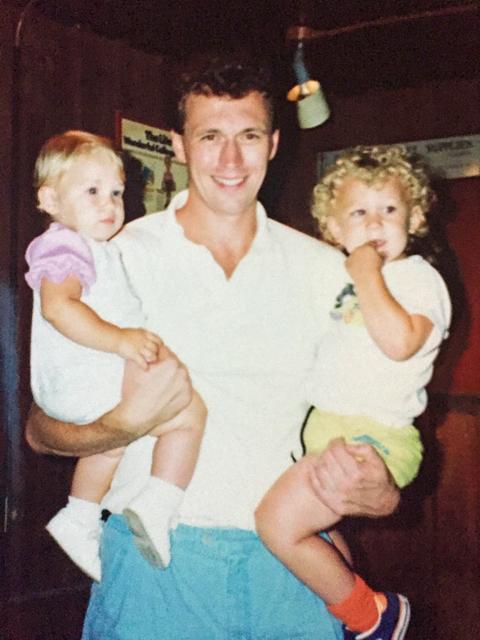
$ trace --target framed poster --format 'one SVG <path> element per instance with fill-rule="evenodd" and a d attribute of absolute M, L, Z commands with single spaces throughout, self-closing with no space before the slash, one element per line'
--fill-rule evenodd
<path fill-rule="evenodd" d="M 117 138 L 121 148 L 140 163 L 141 178 L 144 186 L 143 195 L 144 210 L 146 214 L 165 209 L 170 202 L 174 194 L 186 188 L 188 182 L 187 167 L 175 160 L 170 133 L 171 132 L 126 118 L 117 112 Z"/>
<path fill-rule="evenodd" d="M 438 178 L 453 179 L 480 176 L 480 135 L 466 135 L 454 137 L 401 143 L 406 147 L 409 152 L 417 154 L 423 157 L 432 171 Z M 341 150 L 320 152 L 317 156 L 317 177 L 321 177 L 326 168 L 335 162 L 336 158 L 346 150 Z"/>

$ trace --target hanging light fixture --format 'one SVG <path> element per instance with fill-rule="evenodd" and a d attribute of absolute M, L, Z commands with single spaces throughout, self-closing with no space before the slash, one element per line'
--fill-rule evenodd
<path fill-rule="evenodd" d="M 420 20 L 426 18 L 442 17 L 478 11 L 478 3 L 469 1 L 462 4 L 417 12 L 382 17 L 375 19 L 362 21 L 329 29 L 315 29 L 304 25 L 305 15 L 301 17 L 300 23 L 287 28 L 286 42 L 297 42 L 293 64 L 294 71 L 297 83 L 287 94 L 288 101 L 296 102 L 298 119 L 301 129 L 307 129 L 321 125 L 329 118 L 330 111 L 319 82 L 311 78 L 305 66 L 304 42 L 348 34 L 370 28 L 388 26 Z M 304 5 L 301 0 L 299 5 Z"/>
<path fill-rule="evenodd" d="M 297 45 L 294 56 L 293 64 L 293 68 L 297 84 L 288 92 L 287 99 L 292 102 L 296 102 L 298 122 L 302 129 L 309 129 L 323 124 L 330 117 L 330 110 L 319 82 L 311 78 L 307 70 L 305 63 L 305 59 L 304 44 L 303 40 L 299 39 Z"/>

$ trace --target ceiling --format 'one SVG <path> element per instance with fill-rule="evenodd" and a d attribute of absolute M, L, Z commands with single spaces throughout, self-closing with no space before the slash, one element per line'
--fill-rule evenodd
<path fill-rule="evenodd" d="M 135 47 L 181 60 L 196 52 L 244 47 L 289 66 L 293 44 L 286 45 L 285 34 L 290 25 L 304 24 L 315 29 L 330 31 L 322 37 L 306 42 L 307 63 L 328 90 L 343 94 L 354 94 L 375 87 L 407 86 L 454 77 L 475 78 L 480 77 L 480 3 L 476 0 L 287 0 L 122 0 L 31 0 L 35 9 L 53 19 L 69 24 L 79 24 L 107 37 L 125 40 Z M 401 21 L 407 16 L 430 12 L 425 16 Z M 376 26 L 361 26 L 370 21 L 381 22 Z M 18 1 L 24 7 L 27 1 Z"/>

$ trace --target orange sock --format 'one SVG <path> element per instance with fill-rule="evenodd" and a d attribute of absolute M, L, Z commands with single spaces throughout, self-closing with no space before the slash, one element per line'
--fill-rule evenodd
<path fill-rule="evenodd" d="M 344 623 L 352 631 L 364 632 L 373 628 L 376 624 L 382 611 L 386 605 L 386 599 L 383 594 L 375 592 L 364 582 L 362 578 L 355 574 L 355 583 L 352 591 L 343 601 L 328 606 L 328 610 L 338 619 Z"/>

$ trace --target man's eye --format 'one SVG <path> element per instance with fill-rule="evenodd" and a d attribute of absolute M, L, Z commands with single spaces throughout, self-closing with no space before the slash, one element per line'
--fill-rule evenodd
<path fill-rule="evenodd" d="M 243 135 L 244 140 L 249 141 L 255 141 L 260 139 L 260 135 L 256 132 L 245 132 Z"/>
<path fill-rule="evenodd" d="M 201 138 L 200 137 L 201 141 L 205 141 L 209 142 L 210 141 L 214 141 L 216 138 L 216 134 L 214 133 L 210 133 L 208 134 L 204 134 Z"/>

